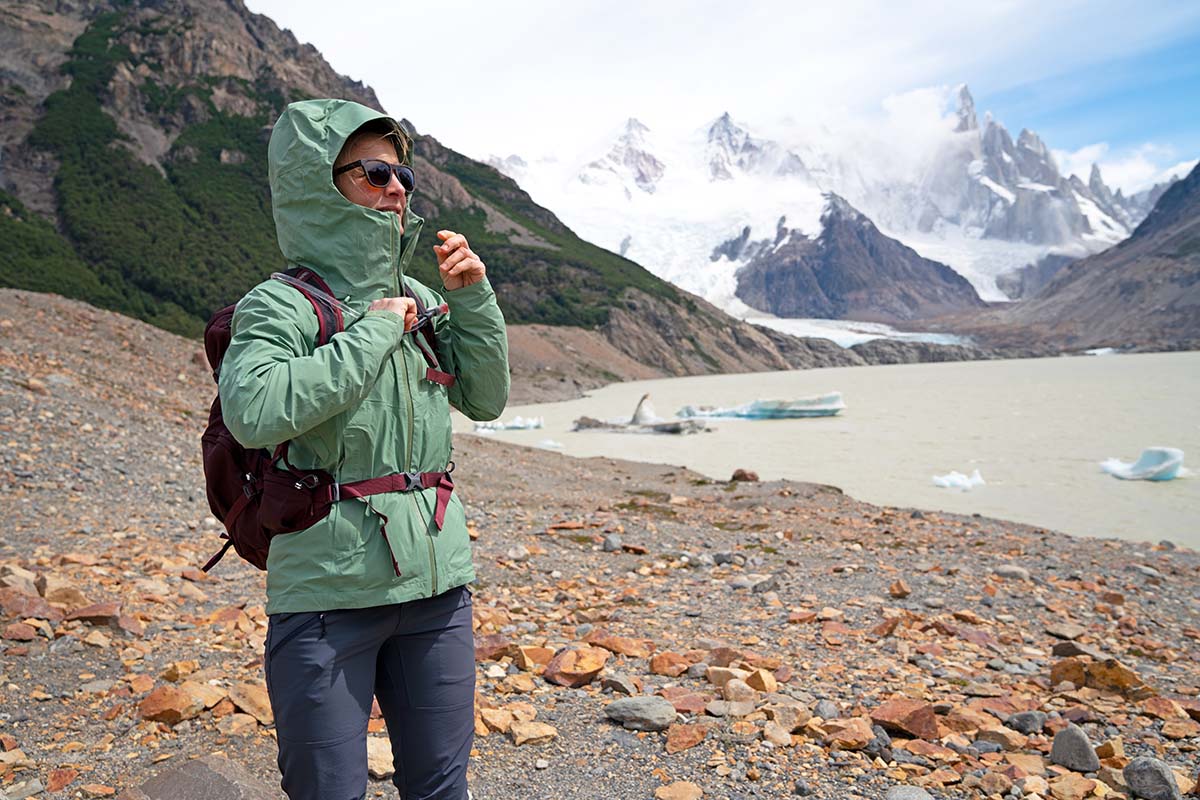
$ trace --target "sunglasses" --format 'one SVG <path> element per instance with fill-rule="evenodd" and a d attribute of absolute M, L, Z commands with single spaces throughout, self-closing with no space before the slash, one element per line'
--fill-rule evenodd
<path fill-rule="evenodd" d="M 373 187 L 381 189 L 387 187 L 394 173 L 405 192 L 411 194 L 415 189 L 415 175 L 412 169 L 407 165 L 393 164 L 377 159 L 364 159 L 349 163 L 334 170 L 334 176 L 340 175 L 353 169 L 361 167 L 369 184 Z"/>

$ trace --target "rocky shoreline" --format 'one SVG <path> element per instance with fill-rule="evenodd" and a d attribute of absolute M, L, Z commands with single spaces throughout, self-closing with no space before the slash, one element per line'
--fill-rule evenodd
<path fill-rule="evenodd" d="M 785 482 L 715 482 L 681 468 L 566 456 L 458 436 L 459 482 L 476 535 L 477 739 L 470 780 L 475 798 L 872 798 L 977 797 L 998 798 L 1175 797 L 1195 790 L 1200 745 L 1200 553 L 1163 544 L 1081 539 L 1007 521 L 868 505 L 826 486 Z M 219 544 L 200 484 L 198 436 L 213 387 L 190 342 L 84 305 L 0 292 L 0 581 L 0 797 L 177 797 L 190 780 L 239 788 L 228 797 L 276 797 L 274 730 L 260 674 L 265 625 L 261 574 L 230 556 L 208 577 L 197 569 Z M 388 773 L 382 719 L 371 722 L 375 776 Z M 395 796 L 387 781 L 374 781 L 367 796 Z"/>

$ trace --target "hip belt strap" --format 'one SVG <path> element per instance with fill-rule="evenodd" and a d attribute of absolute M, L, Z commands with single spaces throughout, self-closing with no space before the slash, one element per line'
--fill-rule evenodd
<path fill-rule="evenodd" d="M 454 488 L 451 472 L 454 468 L 451 464 L 451 470 L 440 472 L 422 472 L 396 473 L 381 477 L 368 479 L 347 484 L 333 484 L 330 488 L 332 501 L 396 492 L 406 492 L 423 489 L 437 488 L 436 508 L 434 517 L 435 525 L 439 531 L 443 528 L 445 513 Z"/>

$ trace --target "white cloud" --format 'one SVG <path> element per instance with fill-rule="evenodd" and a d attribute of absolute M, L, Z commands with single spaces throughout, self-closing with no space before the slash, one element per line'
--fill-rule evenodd
<path fill-rule="evenodd" d="M 384 4 L 342 0 L 335 11 L 317 0 L 249 0 L 249 5 L 316 46 L 338 70 L 374 86 L 387 111 L 411 119 L 419 129 L 472 156 L 553 151 L 559 145 L 585 140 L 633 115 L 657 129 L 696 124 L 726 111 L 754 126 L 787 115 L 799 120 L 877 109 L 885 97 L 906 95 L 916 87 L 967 82 L 984 92 L 998 91 L 1153 47 L 1200 26 L 1200 3 L 1149 2 L 1150 8 L 1117 0 L 1009 0 L 951 5 L 939 0 L 886 3 L 875 0 L 746 0 L 735 7 L 722 0 L 580 0 L 571 3 L 529 0 Z"/>
<path fill-rule="evenodd" d="M 1128 195 L 1145 189 L 1174 177 L 1182 177 L 1198 164 L 1196 160 L 1180 161 L 1178 152 L 1172 147 L 1154 143 L 1146 143 L 1138 147 L 1115 152 L 1104 142 L 1099 142 L 1071 151 L 1052 151 L 1061 171 L 1065 175 L 1076 174 L 1086 182 L 1089 177 L 1092 164 L 1098 164 L 1105 183 L 1114 190 L 1120 188 Z"/>

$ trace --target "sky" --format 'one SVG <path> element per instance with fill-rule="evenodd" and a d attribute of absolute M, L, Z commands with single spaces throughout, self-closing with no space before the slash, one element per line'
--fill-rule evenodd
<path fill-rule="evenodd" d="M 932 97 L 951 103 L 957 84 L 968 83 L 981 118 L 989 111 L 1015 134 L 1023 127 L 1039 132 L 1067 172 L 1086 174 L 1096 160 L 1110 185 L 1132 191 L 1148 187 L 1172 168 L 1200 157 L 1200 3 L 1193 0 L 1122 2 L 1107 0 L 990 0 L 981 3 L 751 0 L 733 4 L 723 0 L 605 0 L 511 0 L 504 2 L 469 0 L 390 4 L 343 0 L 334 6 L 313 0 L 247 0 L 247 5 L 318 48 L 335 69 L 373 87 L 388 114 L 409 119 L 418 130 L 475 159 L 512 154 L 535 158 L 593 141 L 599 146 L 631 116 L 665 132 L 699 128 L 727 110 L 751 131 L 885 121 L 894 107 L 912 108 L 911 97 Z"/>

